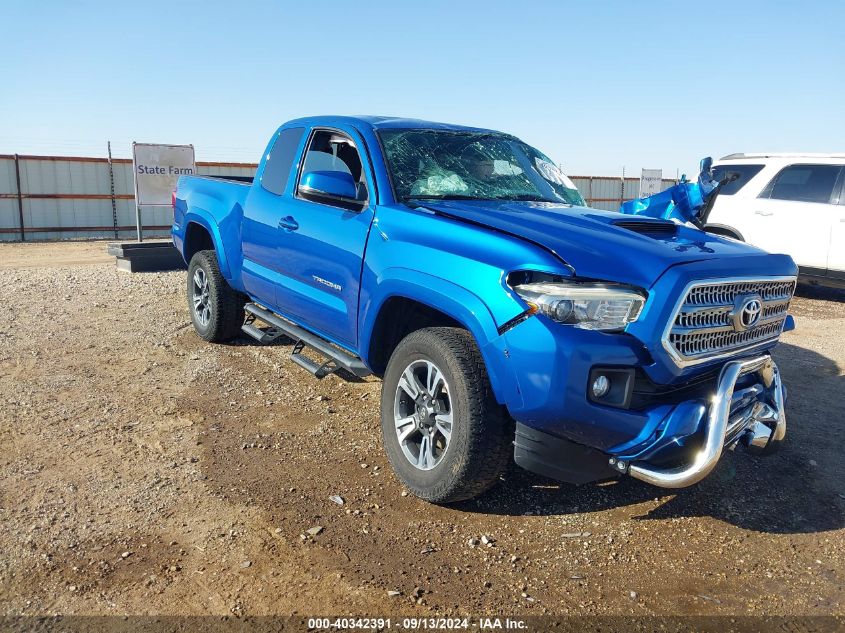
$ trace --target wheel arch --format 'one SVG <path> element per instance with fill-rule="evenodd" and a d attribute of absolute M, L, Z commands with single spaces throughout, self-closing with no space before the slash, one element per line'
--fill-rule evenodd
<path fill-rule="evenodd" d="M 730 237 L 745 242 L 746 240 L 740 231 L 731 226 L 718 223 L 709 223 L 705 225 L 705 231 L 717 235 Z"/>
<path fill-rule="evenodd" d="M 376 375 L 382 375 L 392 352 L 403 338 L 412 332 L 425 327 L 459 327 L 470 332 L 483 357 L 494 393 L 498 402 L 505 403 L 508 396 L 500 378 L 506 371 L 504 352 L 493 316 L 485 303 L 469 290 L 443 279 L 417 271 L 406 269 L 395 269 L 382 276 L 377 287 L 379 291 L 362 309 L 359 315 L 360 330 L 359 345 L 361 355 L 364 361 Z"/>
<path fill-rule="evenodd" d="M 185 217 L 185 236 L 182 250 L 183 258 L 188 265 L 195 253 L 201 250 L 214 250 L 216 255 L 221 272 L 226 279 L 231 279 L 231 274 L 228 259 L 225 251 L 222 247 L 222 242 L 219 230 L 215 223 L 203 215 L 200 210 L 192 209 Z"/>

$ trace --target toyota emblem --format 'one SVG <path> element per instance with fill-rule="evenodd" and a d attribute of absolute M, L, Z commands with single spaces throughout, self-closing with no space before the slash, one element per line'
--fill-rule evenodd
<path fill-rule="evenodd" d="M 753 327 L 759 322 L 762 312 L 762 298 L 758 295 L 745 295 L 737 298 L 733 315 L 733 326 L 735 330 L 741 332 L 749 329 Z"/>

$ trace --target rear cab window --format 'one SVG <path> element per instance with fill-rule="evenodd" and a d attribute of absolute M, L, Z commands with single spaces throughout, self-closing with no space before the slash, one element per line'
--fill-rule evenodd
<path fill-rule="evenodd" d="M 282 195 L 286 189 L 293 163 L 296 157 L 296 152 L 304 131 L 302 127 L 282 129 L 266 159 L 261 181 L 262 188 L 271 193 L 278 195 Z"/>
<path fill-rule="evenodd" d="M 839 178 L 843 166 L 824 164 L 794 164 L 783 168 L 772 180 L 760 194 L 760 198 L 766 198 L 791 201 L 822 203 L 831 203 L 834 187 L 838 186 Z"/>
<path fill-rule="evenodd" d="M 749 181 L 752 178 L 763 169 L 764 165 L 760 164 L 724 164 L 715 166 L 713 169 L 714 180 L 720 181 L 732 176 L 737 175 L 735 179 L 723 185 L 719 190 L 719 195 L 734 195 L 746 185 Z"/>

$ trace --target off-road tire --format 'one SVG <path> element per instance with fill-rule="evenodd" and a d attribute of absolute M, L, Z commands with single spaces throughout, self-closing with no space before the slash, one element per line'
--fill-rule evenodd
<path fill-rule="evenodd" d="M 188 306 L 194 328 L 199 336 L 208 342 L 224 342 L 239 336 L 245 317 L 244 306 L 246 302 L 245 296 L 231 288 L 221 274 L 215 250 L 204 250 L 196 252 L 191 259 L 188 269 L 186 294 Z M 201 323 L 194 306 L 194 276 L 198 268 L 202 269 L 208 279 L 208 305 L 211 310 L 211 317 L 206 325 Z"/>
<path fill-rule="evenodd" d="M 399 479 L 415 496 L 430 502 L 444 504 L 470 499 L 484 492 L 495 484 L 512 459 L 513 423 L 506 411 L 495 399 L 483 359 L 471 333 L 459 328 L 437 327 L 418 330 L 406 336 L 399 344 L 389 360 L 383 381 L 381 401 L 381 421 L 383 441 L 387 455 Z M 441 370 L 450 386 L 454 419 L 449 447 L 438 464 L 430 470 L 420 470 L 410 463 L 403 453 L 397 436 L 394 414 L 394 400 L 401 375 L 408 364 L 420 359 L 431 361 Z"/>

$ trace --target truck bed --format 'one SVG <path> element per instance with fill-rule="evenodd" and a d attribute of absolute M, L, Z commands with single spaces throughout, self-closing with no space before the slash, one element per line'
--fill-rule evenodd
<path fill-rule="evenodd" d="M 238 204 L 242 205 L 248 194 L 253 177 L 215 176 L 202 176 L 183 176 L 179 178 L 176 191 L 176 197 L 187 202 L 189 207 L 194 203 L 203 202 L 199 206 L 204 209 L 217 219 L 221 220 Z"/>
<path fill-rule="evenodd" d="M 181 176 L 178 181 L 174 199 L 174 228 L 172 232 L 174 244 L 181 253 L 184 241 L 187 236 L 187 230 L 185 214 L 188 209 L 192 209 L 195 221 L 210 231 L 215 227 L 219 232 L 228 234 L 222 250 L 235 261 L 240 260 L 240 241 L 238 233 L 243 217 L 243 210 L 253 178 L 249 177 L 191 176 Z M 225 266 L 221 266 L 224 274 L 230 282 L 237 286 L 239 280 L 227 276 L 231 273 Z"/>
<path fill-rule="evenodd" d="M 231 175 L 227 176 L 219 175 L 204 175 L 202 176 L 196 176 L 202 178 L 209 178 L 218 180 L 231 181 L 241 184 L 251 185 L 255 179 L 250 176 L 235 176 Z"/>

